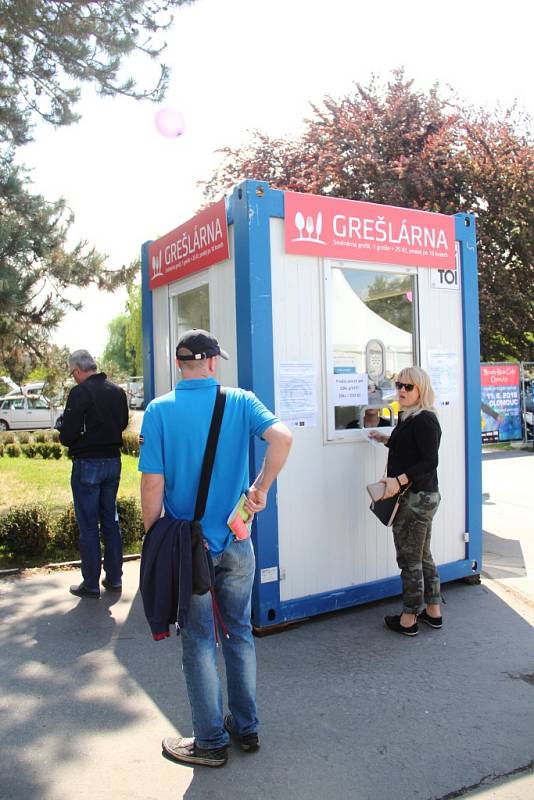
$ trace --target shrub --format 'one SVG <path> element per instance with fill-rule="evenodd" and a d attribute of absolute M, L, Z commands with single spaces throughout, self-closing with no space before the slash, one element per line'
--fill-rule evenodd
<path fill-rule="evenodd" d="M 60 440 L 60 433 L 57 429 L 52 429 L 50 434 L 50 438 L 52 442 L 58 443 Z"/>
<path fill-rule="evenodd" d="M 26 431 L 21 431 L 17 436 L 19 444 L 24 445 L 30 443 L 31 440 L 30 433 Z"/>
<path fill-rule="evenodd" d="M 122 438 L 122 452 L 127 455 L 131 455 L 137 457 L 139 456 L 139 435 L 136 433 L 127 431 L 123 433 Z"/>
<path fill-rule="evenodd" d="M 1 432 L 0 435 L 0 439 L 2 443 L 6 445 L 11 443 L 15 443 L 16 442 L 16 438 L 14 433 L 10 431 L 6 432 Z"/>
<path fill-rule="evenodd" d="M 69 504 L 64 510 L 57 519 L 53 531 L 53 540 L 56 547 L 61 550 L 79 550 L 79 530 L 76 519 L 73 504 Z"/>
<path fill-rule="evenodd" d="M 51 539 L 51 530 L 50 513 L 47 507 L 42 505 L 21 505 L 9 511 L 0 521 L 0 541 L 11 554 L 17 556 L 38 556 L 44 553 Z"/>
<path fill-rule="evenodd" d="M 37 443 L 44 443 L 48 441 L 49 437 L 48 432 L 44 430 L 39 430 L 41 431 L 37 431 L 34 435 L 34 438 Z"/>
<path fill-rule="evenodd" d="M 0 457 L 3 457 L 4 455 L 4 444 L 0 442 Z"/>
<path fill-rule="evenodd" d="M 14 458 L 20 457 L 21 453 L 21 448 L 18 444 L 14 443 L 6 444 L 5 451 L 9 457 Z"/>
<path fill-rule="evenodd" d="M 123 543 L 127 545 L 135 544 L 141 540 L 144 534 L 144 529 L 140 503 L 134 498 L 130 498 L 123 497 L 117 499 L 117 508 Z"/>
<path fill-rule="evenodd" d="M 31 442 L 26 444 L 22 444 L 22 451 L 25 456 L 29 458 L 34 458 L 37 454 L 37 445 Z"/>
<path fill-rule="evenodd" d="M 144 530 L 140 505 L 136 498 L 117 498 L 117 508 L 123 543 L 125 546 L 139 543 L 144 534 Z M 55 546 L 61 550 L 79 550 L 79 530 L 75 515 L 73 504 L 69 504 L 57 519 L 54 526 L 53 539 Z"/>
<path fill-rule="evenodd" d="M 45 460 L 51 458 L 51 449 L 52 445 L 48 442 L 39 442 L 36 446 L 38 455 L 39 455 Z"/>
<path fill-rule="evenodd" d="M 50 456 L 57 460 L 61 458 L 63 454 L 63 448 L 59 442 L 52 442 L 48 445 L 50 449 Z"/>

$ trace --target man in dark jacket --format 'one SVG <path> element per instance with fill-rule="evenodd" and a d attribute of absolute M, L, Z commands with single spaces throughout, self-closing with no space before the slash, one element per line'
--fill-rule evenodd
<path fill-rule="evenodd" d="M 75 512 L 80 532 L 80 543 L 82 583 L 70 587 L 70 592 L 79 597 L 100 598 L 99 582 L 101 570 L 99 523 L 104 543 L 104 568 L 106 575 L 101 584 L 109 591 L 120 592 L 122 571 L 122 543 L 116 508 L 116 498 L 120 480 L 122 432 L 128 424 L 128 406 L 126 392 L 108 380 L 105 373 L 98 373 L 96 363 L 87 350 L 76 350 L 69 358 L 70 374 L 78 384 L 69 393 L 60 431 L 60 441 L 69 448 L 69 455 L 73 460 L 71 483 Z"/>

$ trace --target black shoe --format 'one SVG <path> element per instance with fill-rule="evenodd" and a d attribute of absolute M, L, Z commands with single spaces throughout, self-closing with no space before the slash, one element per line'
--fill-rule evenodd
<path fill-rule="evenodd" d="M 224 727 L 229 734 L 238 742 L 242 750 L 246 752 L 254 752 L 260 749 L 260 743 L 259 736 L 257 732 L 248 733 L 241 736 L 234 732 L 232 727 L 233 719 L 232 715 L 229 712 L 224 719 Z"/>
<path fill-rule="evenodd" d="M 400 622 L 401 616 L 399 615 L 395 615 L 393 616 L 387 616 L 384 618 L 386 626 L 391 630 L 395 632 L 403 634 L 409 636 L 413 636 L 417 635 L 419 630 L 418 627 L 417 622 L 412 625 L 408 627 L 402 626 Z"/>
<path fill-rule="evenodd" d="M 92 591 L 87 589 L 83 581 L 78 585 L 71 585 L 69 590 L 72 595 L 83 598 L 83 597 L 96 599 L 100 599 L 100 591 Z"/>
<path fill-rule="evenodd" d="M 424 610 L 417 615 L 417 620 L 425 623 L 431 627 L 435 629 L 441 628 L 443 623 L 442 616 L 436 617 L 431 617 L 427 612 L 425 608 Z"/>
<path fill-rule="evenodd" d="M 122 592 L 122 584 L 116 584 L 114 585 L 110 583 L 109 582 L 107 578 L 102 579 L 102 585 L 107 591 L 111 592 L 118 593 Z"/>
<path fill-rule="evenodd" d="M 194 738 L 187 738 L 165 737 L 162 742 L 163 753 L 169 758 L 180 763 L 202 765 L 212 767 L 220 767 L 226 764 L 228 756 L 226 746 L 214 749 L 205 749 L 198 747 Z"/>

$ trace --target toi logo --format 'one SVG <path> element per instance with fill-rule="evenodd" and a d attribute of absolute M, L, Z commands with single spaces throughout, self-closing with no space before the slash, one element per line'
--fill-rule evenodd
<path fill-rule="evenodd" d="M 296 212 L 294 222 L 299 234 L 293 241 L 306 241 L 323 244 L 327 243 L 320 239 L 322 228 L 322 211 L 318 212 L 315 221 L 313 219 L 311 215 L 304 216 L 300 211 Z"/>

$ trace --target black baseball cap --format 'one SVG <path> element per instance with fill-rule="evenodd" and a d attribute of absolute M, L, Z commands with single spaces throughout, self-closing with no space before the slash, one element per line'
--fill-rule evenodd
<path fill-rule="evenodd" d="M 177 344 L 176 351 L 176 357 L 181 361 L 185 361 L 200 360 L 220 355 L 224 359 L 228 360 L 229 356 L 220 346 L 217 339 L 210 332 L 200 329 L 193 329 L 184 333 L 180 338 Z M 190 351 L 190 354 L 178 354 L 181 349 L 186 349 Z"/>

